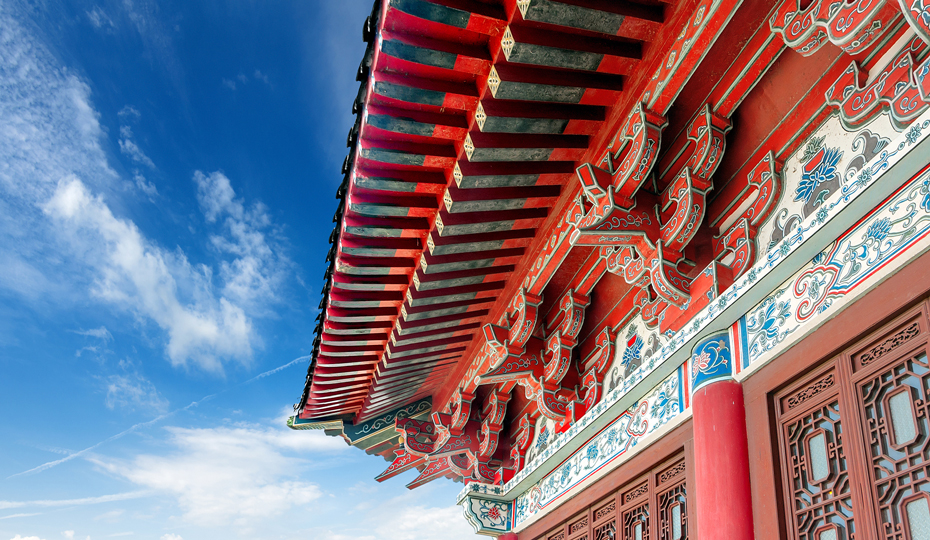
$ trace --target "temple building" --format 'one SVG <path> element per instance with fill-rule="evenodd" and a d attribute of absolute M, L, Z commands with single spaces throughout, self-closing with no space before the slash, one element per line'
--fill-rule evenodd
<path fill-rule="evenodd" d="M 359 87 L 335 215 L 312 361 L 290 428 L 319 429 L 387 462 L 379 482 L 416 469 L 411 489 L 433 480 L 463 483 L 457 502 L 477 533 L 509 540 L 781 539 L 798 540 L 930 539 L 930 132 L 930 0 L 377 0 L 362 30 L 367 49 L 357 72 Z"/>

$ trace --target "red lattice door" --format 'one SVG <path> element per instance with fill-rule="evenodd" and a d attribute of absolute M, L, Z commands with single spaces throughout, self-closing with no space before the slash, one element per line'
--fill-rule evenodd
<path fill-rule="evenodd" d="M 775 395 L 782 478 L 788 536 L 793 540 L 847 540 L 876 538 L 886 540 L 930 540 L 930 364 L 927 353 L 927 315 L 921 310 L 909 314 L 827 363 L 805 379 Z"/>
<path fill-rule="evenodd" d="M 912 321 L 878 344 L 853 357 L 853 367 L 857 372 L 856 392 L 868 465 L 868 480 L 879 529 L 877 537 L 889 540 L 930 540 L 930 426 L 927 421 L 930 404 L 930 366 L 925 345 L 914 340 L 920 332 L 919 321 Z M 897 354 L 887 354 L 893 348 Z"/>
<path fill-rule="evenodd" d="M 853 498 L 848 469 L 844 424 L 846 416 L 841 409 L 839 388 L 836 371 L 831 364 L 829 370 L 821 372 L 777 397 L 781 466 L 789 524 L 789 537 L 798 540 L 851 540 L 856 538 L 853 514 Z"/>

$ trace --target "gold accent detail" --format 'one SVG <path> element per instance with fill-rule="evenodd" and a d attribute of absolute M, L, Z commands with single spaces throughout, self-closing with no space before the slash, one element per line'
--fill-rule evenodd
<path fill-rule="evenodd" d="M 484 110 L 481 102 L 479 100 L 477 107 L 475 115 L 475 120 L 479 127 L 479 129 L 483 131 L 485 123 L 487 119 L 487 115 Z"/>
<path fill-rule="evenodd" d="M 436 219 L 435 223 L 438 231 L 439 231 L 440 235 L 442 235 L 444 227 L 444 225 L 440 214 L 437 213 Z"/>
<path fill-rule="evenodd" d="M 463 175 L 460 168 L 459 164 L 456 162 L 453 169 L 453 176 L 455 180 L 458 187 L 459 187 L 463 179 Z"/>
<path fill-rule="evenodd" d="M 427 238 L 427 246 L 428 248 L 431 253 L 434 251 L 435 247 L 435 243 L 431 235 Z M 419 288 L 419 280 L 417 276 L 415 274 L 414 278 L 414 282 Z"/>
<path fill-rule="evenodd" d="M 517 6 L 520 11 L 522 16 L 525 18 L 529 7 L 532 0 L 517 0 Z"/>
<path fill-rule="evenodd" d="M 508 25 L 503 34 L 501 42 L 501 46 L 506 58 L 509 60 L 515 45 L 515 40 Z"/>
<path fill-rule="evenodd" d="M 494 66 L 492 66 L 489 73 L 488 78 L 488 85 L 490 88 L 493 96 L 495 97 L 501 83 L 501 79 Z"/>
<path fill-rule="evenodd" d="M 443 200 L 445 206 L 448 211 L 452 211 L 452 208 L 453 200 L 450 193 L 449 189 L 447 188 L 444 193 Z"/>
<path fill-rule="evenodd" d="M 402 305 L 401 310 L 401 314 L 406 320 L 407 314 L 406 307 Z"/>
<path fill-rule="evenodd" d="M 413 283 L 416 288 L 419 289 L 420 285 L 420 280 L 418 276 L 418 274 L 414 273 L 413 279 Z M 431 242 L 431 238 L 428 242 L 428 243 Z"/>

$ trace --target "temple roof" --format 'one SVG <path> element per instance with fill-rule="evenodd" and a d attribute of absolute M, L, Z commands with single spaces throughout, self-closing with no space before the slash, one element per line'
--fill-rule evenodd
<path fill-rule="evenodd" d="M 368 48 L 358 68 L 359 93 L 352 107 L 357 119 L 350 132 L 331 241 L 312 362 L 299 408 L 301 419 L 352 415 L 358 422 L 438 392 L 467 358 L 483 323 L 489 320 L 511 278 L 542 238 L 538 231 L 551 227 L 553 209 L 570 203 L 579 189 L 573 171 L 591 146 L 603 146 L 605 123 L 629 107 L 623 98 L 627 88 L 642 87 L 646 79 L 642 64 L 662 52 L 650 44 L 671 34 L 662 22 L 685 13 L 668 3 L 601 0 L 541 0 L 495 3 L 470 0 L 378 0 L 362 30 Z"/>

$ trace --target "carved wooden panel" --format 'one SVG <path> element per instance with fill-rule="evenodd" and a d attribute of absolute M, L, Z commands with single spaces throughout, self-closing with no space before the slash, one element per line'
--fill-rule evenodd
<path fill-rule="evenodd" d="M 869 475 L 881 529 L 879 538 L 899 540 L 922 537 L 918 535 L 907 535 L 904 531 L 919 528 L 930 533 L 930 523 L 922 517 L 930 517 L 925 501 L 913 497 L 930 490 L 930 428 L 928 424 L 930 404 L 930 367 L 926 353 L 921 352 L 915 355 L 903 358 L 860 383 L 857 394 L 866 422 L 864 427 L 867 439 L 868 456 L 870 460 Z"/>
<path fill-rule="evenodd" d="M 907 322 L 887 336 L 876 343 L 870 345 L 865 349 L 857 354 L 853 355 L 854 367 L 857 371 L 883 358 L 915 340 L 922 332 L 921 324 L 919 319 L 915 319 Z"/>
<path fill-rule="evenodd" d="M 657 493 L 656 498 L 658 540 L 683 540 L 688 538 L 688 520 L 685 478 L 685 463 L 683 459 L 656 474 Z"/>
<path fill-rule="evenodd" d="M 927 313 L 921 309 L 896 320 L 775 395 L 778 443 L 787 534 L 790 540 L 851 540 L 855 539 L 916 540 L 930 538 L 930 363 L 927 356 Z"/>
<path fill-rule="evenodd" d="M 569 522 L 568 529 L 568 534 L 569 540 L 589 540 L 590 524 L 589 513 L 586 511 L 581 517 Z"/>
<path fill-rule="evenodd" d="M 851 488 L 844 446 L 844 433 L 837 393 L 834 389 L 826 403 L 812 404 L 800 410 L 801 415 L 781 420 L 780 431 L 783 476 L 792 537 L 799 540 L 823 540 L 823 526 L 833 525 L 840 534 L 837 539 L 850 538 L 855 529 L 853 514 Z"/>

